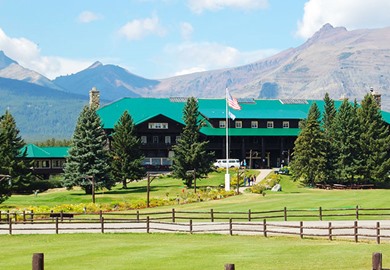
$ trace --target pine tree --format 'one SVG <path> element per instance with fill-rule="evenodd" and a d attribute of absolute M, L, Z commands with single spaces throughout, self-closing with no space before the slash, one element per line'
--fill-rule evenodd
<path fill-rule="evenodd" d="M 361 103 L 361 106 L 358 110 L 359 123 L 361 127 L 361 134 L 360 139 L 363 165 L 361 171 L 364 181 L 371 182 L 382 182 L 388 180 L 387 176 L 390 169 L 390 158 L 389 154 L 390 146 L 390 138 L 389 129 L 383 119 L 378 105 L 372 95 L 367 94 Z"/>
<path fill-rule="evenodd" d="M 69 189 L 75 186 L 80 186 L 88 193 L 92 193 L 92 180 L 95 184 L 95 189 L 103 188 L 104 187 L 110 189 L 114 184 L 109 174 L 109 155 L 106 146 L 107 139 L 102 127 L 100 118 L 97 114 L 95 109 L 85 106 L 78 119 L 73 136 L 68 158 L 64 170 L 64 178 L 63 185 Z"/>
<path fill-rule="evenodd" d="M 14 192 L 25 192 L 29 191 L 29 186 L 33 178 L 29 169 L 29 162 L 25 158 L 27 153 L 19 153 L 25 144 L 23 140 L 19 134 L 19 131 L 16 126 L 16 123 L 12 115 L 7 111 L 0 121 L 0 174 L 7 175 L 11 176 L 11 181 L 12 185 L 11 190 Z M 9 184 L 2 183 L 3 186 Z"/>
<path fill-rule="evenodd" d="M 316 103 L 313 103 L 310 108 L 307 119 L 303 121 L 301 127 L 302 129 L 298 137 L 295 142 L 294 151 L 292 161 L 290 164 L 294 180 L 301 180 L 303 183 L 312 185 L 325 180 L 325 174 L 324 174 L 326 162 L 325 157 L 325 138 L 320 126 L 320 112 Z"/>
<path fill-rule="evenodd" d="M 324 111 L 322 119 L 322 127 L 324 131 L 325 141 L 325 157 L 326 161 L 324 175 L 325 173 L 325 182 L 329 184 L 336 180 L 336 176 L 335 169 L 337 165 L 337 159 L 338 153 L 336 143 L 334 138 L 335 134 L 334 121 L 337 111 L 335 108 L 334 100 L 330 98 L 327 92 L 324 98 L 324 106 Z"/>
<path fill-rule="evenodd" d="M 359 139 L 359 135 L 361 131 L 356 112 L 357 104 L 352 105 L 346 98 L 341 105 L 335 117 L 335 130 L 334 139 L 336 147 L 338 150 L 337 167 L 336 171 L 339 179 L 339 183 L 347 183 L 352 184 L 357 182 L 358 180 L 357 176 L 361 165 L 361 159 Z"/>
<path fill-rule="evenodd" d="M 114 130 L 112 138 L 111 149 L 112 147 L 111 156 L 112 160 L 111 164 L 112 172 L 114 178 L 120 180 L 122 183 L 123 188 L 127 188 L 127 181 L 133 181 L 141 178 L 145 175 L 145 171 L 142 166 L 143 156 L 141 150 L 141 143 L 140 139 L 136 137 L 132 118 L 126 110 L 121 117 L 118 123 L 114 126 Z"/>
<path fill-rule="evenodd" d="M 198 108 L 198 103 L 194 97 L 188 99 L 183 111 L 183 117 L 185 124 L 185 126 L 177 143 L 173 148 L 174 152 L 172 171 L 173 175 L 178 178 L 183 180 L 183 181 L 187 187 L 191 187 L 195 173 L 195 178 L 204 178 L 212 169 L 212 159 L 214 154 L 207 151 L 207 147 L 208 141 L 200 141 L 200 130 L 202 126 L 202 122 L 200 119 L 200 114 Z M 194 170 L 196 172 L 189 173 L 187 172 Z"/>

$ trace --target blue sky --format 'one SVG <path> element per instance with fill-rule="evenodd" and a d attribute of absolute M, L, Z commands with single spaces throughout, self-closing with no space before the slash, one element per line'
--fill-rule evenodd
<path fill-rule="evenodd" d="M 71 74 L 86 68 L 96 61 L 100 61 L 104 64 L 118 65 L 137 75 L 152 79 L 159 79 L 193 72 L 239 66 L 259 60 L 291 47 L 296 47 L 304 42 L 325 23 L 330 23 L 334 26 L 343 26 L 350 30 L 362 28 L 377 28 L 390 26 L 390 0 L 196 0 L 117 0 L 113 1 L 95 0 L 0 0 L 0 50 L 23 66 L 36 71 L 52 79 L 57 76 Z"/>

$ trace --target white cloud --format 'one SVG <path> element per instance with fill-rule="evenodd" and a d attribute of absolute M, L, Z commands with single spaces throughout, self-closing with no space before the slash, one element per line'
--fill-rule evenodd
<path fill-rule="evenodd" d="M 131 21 L 127 23 L 119 29 L 119 34 L 125 37 L 129 40 L 139 40 L 143 38 L 148 35 L 154 34 L 160 36 L 166 35 L 165 34 L 165 29 L 160 25 L 159 18 L 156 16 L 151 16 L 153 17 L 142 19 L 138 19 Z"/>
<path fill-rule="evenodd" d="M 184 40 L 188 40 L 190 39 L 193 32 L 193 28 L 191 24 L 187 22 L 182 22 L 180 25 L 181 35 Z"/>
<path fill-rule="evenodd" d="M 249 10 L 253 9 L 266 8 L 268 5 L 268 0 L 188 0 L 188 4 L 191 10 L 196 13 L 200 13 L 206 10 L 216 11 L 225 8 L 235 8 Z"/>
<path fill-rule="evenodd" d="M 201 71 L 232 67 L 251 63 L 266 57 L 273 55 L 279 51 L 277 51 L 272 49 L 266 50 L 247 52 L 241 52 L 235 48 L 215 43 L 210 43 L 206 42 L 202 43 L 193 43 L 188 42 L 178 45 L 173 45 L 166 47 L 165 52 L 170 55 L 174 65 L 178 68 L 174 75 L 181 75 Z"/>
<path fill-rule="evenodd" d="M 329 23 L 336 27 L 337 26 L 343 26 L 350 30 L 362 28 L 378 28 L 388 26 L 390 25 L 390 16 L 387 14 L 390 9 L 390 0 L 372 0 L 368 1 L 364 0 L 310 0 L 305 4 L 304 13 L 302 20 L 298 22 L 298 26 L 297 35 L 304 38 L 309 38 L 325 24 Z"/>
<path fill-rule="evenodd" d="M 79 22 L 82 23 L 89 23 L 93 21 L 95 21 L 101 19 L 102 16 L 93 12 L 89 11 L 83 11 L 83 12 L 79 14 L 78 19 Z"/>
<path fill-rule="evenodd" d="M 7 56 L 16 61 L 22 66 L 35 71 L 53 80 L 56 76 L 74 73 L 86 68 L 91 64 L 91 61 L 83 61 L 67 59 L 53 56 L 42 56 L 38 45 L 31 41 L 25 38 L 12 38 L 7 36 L 0 27 L 0 48 Z"/>

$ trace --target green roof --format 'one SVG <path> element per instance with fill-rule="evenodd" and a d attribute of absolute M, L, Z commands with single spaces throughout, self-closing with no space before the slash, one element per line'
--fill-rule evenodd
<path fill-rule="evenodd" d="M 116 123 L 126 109 L 132 117 L 136 125 L 146 121 L 149 119 L 159 115 L 163 115 L 177 122 L 184 124 L 182 117 L 183 110 L 185 103 L 185 98 L 179 103 L 177 99 L 161 98 L 124 98 L 98 109 L 98 113 L 102 120 L 104 128 L 109 129 L 113 129 Z M 324 100 L 273 100 L 253 99 L 253 102 L 247 103 L 240 103 L 242 110 L 238 111 L 230 109 L 237 119 L 284 119 L 288 120 L 295 119 L 300 120 L 306 118 L 311 105 L 316 102 L 321 112 L 324 108 Z M 225 99 L 198 99 L 199 109 L 200 113 L 207 119 L 226 119 L 226 104 Z M 390 124 L 390 113 L 382 112 L 385 121 Z M 336 109 L 340 106 L 343 101 L 335 101 Z"/>
<path fill-rule="evenodd" d="M 29 144 L 27 145 L 21 149 L 21 154 L 22 152 L 27 151 L 26 156 L 29 158 L 65 158 L 69 155 L 68 154 L 69 147 L 39 147 L 33 144 Z"/>

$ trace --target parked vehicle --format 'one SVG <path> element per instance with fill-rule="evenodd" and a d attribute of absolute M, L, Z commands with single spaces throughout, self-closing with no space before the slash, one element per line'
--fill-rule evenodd
<path fill-rule="evenodd" d="M 240 168 L 240 161 L 237 159 L 228 159 L 230 160 L 224 159 L 217 159 L 215 163 L 213 165 L 217 168 L 228 168 L 226 167 L 233 168 Z"/>

